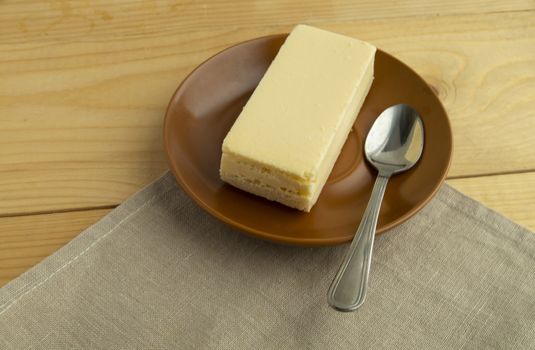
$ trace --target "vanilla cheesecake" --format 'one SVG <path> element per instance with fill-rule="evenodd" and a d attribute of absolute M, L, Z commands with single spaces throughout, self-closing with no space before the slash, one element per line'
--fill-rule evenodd
<path fill-rule="evenodd" d="M 222 180 L 240 189 L 306 212 L 310 211 L 317 200 L 353 125 L 373 80 L 374 59 L 376 48 L 368 43 L 349 37 L 304 25 L 298 25 L 293 29 L 235 122 L 223 142 L 220 175 Z"/>

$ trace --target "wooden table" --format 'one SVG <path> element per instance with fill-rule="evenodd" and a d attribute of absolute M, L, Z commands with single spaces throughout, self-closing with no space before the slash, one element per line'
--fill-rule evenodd
<path fill-rule="evenodd" d="M 47 1 L 0 1 L 0 285 L 6 283 L 55 251 L 143 186 L 158 177 L 167 167 L 162 148 L 162 120 L 168 100 L 185 75 L 206 58 L 232 44 L 255 37 L 289 31 L 296 23 L 307 23 L 369 41 L 407 63 L 424 77 L 443 102 L 450 115 L 455 137 L 455 151 L 448 184 L 535 231 L 535 0 L 496 1 L 492 0 L 413 0 L 259 1 L 236 0 L 230 1 Z"/>

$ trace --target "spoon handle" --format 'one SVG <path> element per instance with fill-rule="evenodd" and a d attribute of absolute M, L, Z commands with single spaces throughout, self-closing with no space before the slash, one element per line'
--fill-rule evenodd
<path fill-rule="evenodd" d="M 372 252 L 378 217 L 382 201 L 389 177 L 379 175 L 376 180 L 372 192 L 371 196 L 357 231 L 340 267 L 328 291 L 328 303 L 334 308 L 340 311 L 352 311 L 361 306 L 365 299 L 369 272 L 371 263 Z"/>

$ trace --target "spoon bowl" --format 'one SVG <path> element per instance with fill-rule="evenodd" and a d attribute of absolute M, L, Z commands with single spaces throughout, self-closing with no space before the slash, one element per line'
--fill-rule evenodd
<path fill-rule="evenodd" d="M 423 134 L 423 124 L 418 112 L 409 106 L 404 104 L 399 104 L 390 107 L 383 111 L 374 123 L 366 139 L 364 150 L 366 158 L 371 164 L 381 172 L 392 174 L 400 173 L 409 169 L 415 165 L 421 156 L 424 141 Z"/>

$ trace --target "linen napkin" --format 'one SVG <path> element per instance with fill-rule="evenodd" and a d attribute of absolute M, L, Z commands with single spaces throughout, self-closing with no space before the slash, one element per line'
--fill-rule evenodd
<path fill-rule="evenodd" d="M 246 236 L 212 218 L 193 203 L 176 184 L 172 175 L 168 174 L 136 194 L 95 225 L 87 229 L 65 247 L 0 290 L 0 349 L 38 348 L 49 349 L 355 349 L 535 349 L 535 235 L 445 185 L 422 211 L 404 224 L 376 239 L 367 302 L 354 313 L 339 313 L 326 306 L 327 289 L 347 247 L 303 248 L 276 245 Z"/>

